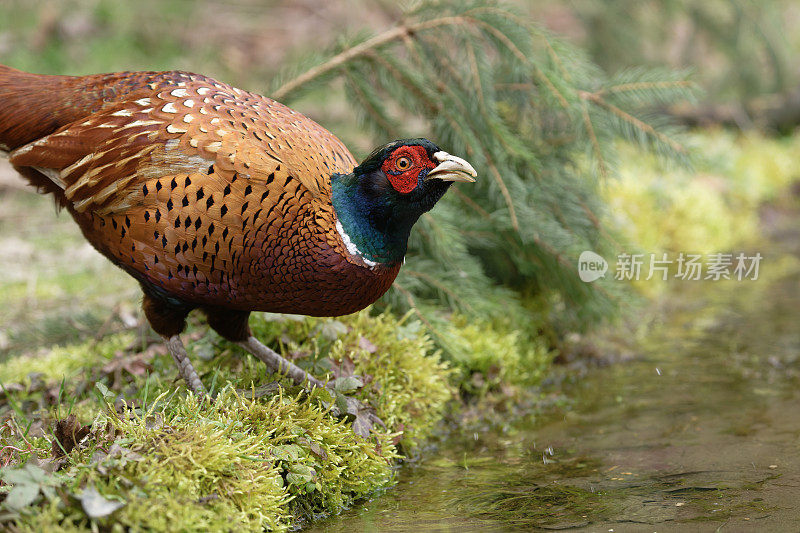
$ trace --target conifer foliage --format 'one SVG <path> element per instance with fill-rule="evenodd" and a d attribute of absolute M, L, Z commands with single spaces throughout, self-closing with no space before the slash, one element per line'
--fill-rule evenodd
<path fill-rule="evenodd" d="M 633 65 L 665 64 L 680 68 L 692 67 L 697 73 L 697 80 L 705 90 L 704 98 L 710 102 L 731 101 L 747 101 L 760 95 L 786 92 L 795 89 L 800 78 L 795 67 L 796 45 L 791 38 L 795 24 L 797 3 L 792 0 L 773 0 L 766 2 L 747 0 L 711 0 L 703 3 L 690 0 L 586 0 L 572 3 L 571 9 L 583 28 L 582 45 L 605 71 L 615 71 Z"/>
<path fill-rule="evenodd" d="M 667 155 L 685 157 L 685 151 L 661 118 L 647 110 L 691 95 L 691 85 L 679 75 L 663 71 L 629 70 L 609 79 L 580 52 L 502 4 L 480 1 L 428 1 L 414 7 L 397 26 L 380 34 L 354 37 L 279 78 L 270 96 L 290 104 L 304 94 L 343 81 L 350 104 L 378 140 L 426 136 L 450 152 L 465 157 L 479 171 L 478 183 L 458 187 L 431 213 L 423 217 L 412 235 L 407 262 L 387 299 L 396 310 L 412 307 L 429 319 L 440 311 L 457 310 L 470 314 L 524 316 L 523 307 L 535 299 L 556 324 L 575 329 L 608 315 L 615 305 L 611 283 L 582 283 L 577 274 L 577 259 L 582 250 L 606 251 L 613 250 L 613 228 L 605 228 L 606 212 L 599 193 L 602 180 L 614 174 L 615 143 L 622 138 Z"/>

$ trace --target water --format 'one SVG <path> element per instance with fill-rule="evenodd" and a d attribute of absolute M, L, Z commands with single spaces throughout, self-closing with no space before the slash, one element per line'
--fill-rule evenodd
<path fill-rule="evenodd" d="M 683 284 L 663 310 L 661 323 L 650 328 L 646 339 L 633 344 L 634 359 L 590 372 L 564 389 L 572 404 L 535 421 L 524 421 L 502 432 L 455 435 L 422 465 L 402 468 L 397 486 L 376 499 L 313 526 L 312 532 L 388 531 L 517 531 L 521 530 L 634 531 L 800 531 L 800 294 L 799 239 L 789 223 L 764 255 L 761 280 L 753 282 Z"/>

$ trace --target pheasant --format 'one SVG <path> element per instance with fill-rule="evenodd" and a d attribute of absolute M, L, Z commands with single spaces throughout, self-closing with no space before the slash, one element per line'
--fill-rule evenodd
<path fill-rule="evenodd" d="M 347 315 L 368 306 L 388 290 L 401 268 L 412 226 L 423 213 L 431 209 L 454 182 L 473 182 L 476 172 L 468 162 L 444 151 L 426 139 L 397 140 L 379 147 L 359 165 L 339 139 L 314 121 L 274 100 L 247 92 L 205 76 L 184 72 L 126 72 L 76 77 L 29 74 L 0 65 L 0 154 L 6 155 L 16 170 L 41 192 L 53 194 L 57 205 L 68 211 L 92 246 L 138 281 L 143 291 L 143 311 L 152 328 L 162 337 L 188 387 L 200 395 L 205 391 L 180 338 L 189 311 L 200 309 L 211 328 L 301 385 L 324 386 L 321 382 L 258 341 L 247 327 L 252 310 L 320 316 Z"/>

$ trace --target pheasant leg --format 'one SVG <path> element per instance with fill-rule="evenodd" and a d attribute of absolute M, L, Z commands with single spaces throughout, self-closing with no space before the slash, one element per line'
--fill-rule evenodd
<path fill-rule="evenodd" d="M 318 387 L 322 388 L 327 387 L 321 381 L 300 368 L 263 344 L 251 334 L 246 340 L 236 343 L 266 364 L 276 372 L 290 377 L 296 384 L 306 386 L 310 389 Z M 386 425 L 374 413 L 372 409 L 364 405 L 354 398 L 344 396 L 347 407 L 345 413 L 354 417 L 353 426 L 354 432 L 364 437 L 368 437 L 371 429 L 375 424 Z"/>
<path fill-rule="evenodd" d="M 298 385 L 303 385 L 307 383 L 312 388 L 325 386 L 321 381 L 314 377 L 263 344 L 257 339 L 251 335 L 244 341 L 237 343 L 257 358 L 261 360 L 276 372 L 288 376 Z"/>
<path fill-rule="evenodd" d="M 177 366 L 180 374 L 186 382 L 189 389 L 193 391 L 198 396 L 204 396 L 206 393 L 205 388 L 202 383 L 190 360 L 179 335 L 175 335 L 170 337 L 165 337 L 166 346 Z"/>

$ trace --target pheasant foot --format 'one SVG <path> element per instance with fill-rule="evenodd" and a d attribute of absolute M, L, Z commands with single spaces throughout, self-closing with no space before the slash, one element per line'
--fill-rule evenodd
<path fill-rule="evenodd" d="M 321 381 L 300 368 L 263 344 L 253 336 L 249 336 L 245 341 L 238 342 L 239 345 L 266 364 L 276 372 L 290 377 L 296 384 L 304 386 L 310 390 L 317 387 L 332 389 L 331 385 L 326 385 Z M 340 409 L 334 408 L 341 414 L 353 419 L 353 432 L 367 438 L 372 427 L 378 424 L 385 427 L 384 423 L 375 415 L 374 410 L 354 398 L 344 396 L 347 411 L 342 413 Z"/>

